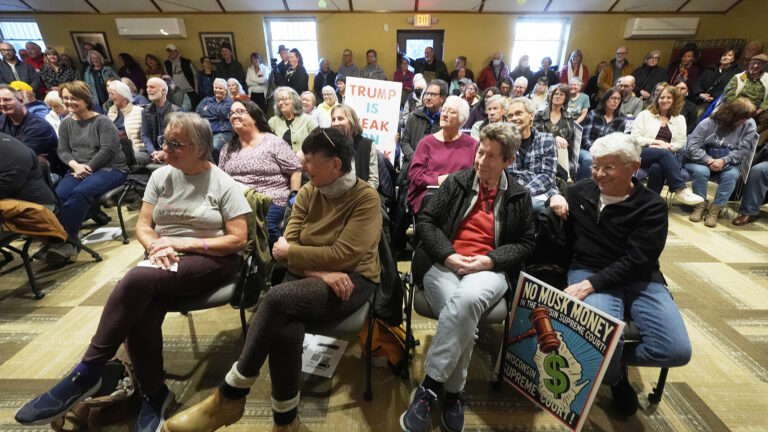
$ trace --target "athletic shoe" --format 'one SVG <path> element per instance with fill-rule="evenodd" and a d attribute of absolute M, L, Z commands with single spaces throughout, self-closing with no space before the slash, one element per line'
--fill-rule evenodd
<path fill-rule="evenodd" d="M 414 392 L 412 396 L 412 402 L 408 410 L 401 415 L 400 420 L 400 424 L 404 432 L 427 432 L 431 430 L 431 414 L 434 404 L 437 400 L 437 395 L 432 391 L 420 385 Z"/>
<path fill-rule="evenodd" d="M 169 391 L 168 387 L 164 385 L 156 394 L 150 397 L 142 394 L 142 401 L 140 410 L 133 428 L 133 432 L 158 432 L 165 420 L 164 414 L 168 406 L 173 400 L 173 394 Z"/>
<path fill-rule="evenodd" d="M 101 377 L 94 383 L 86 383 L 79 372 L 72 372 L 49 391 L 40 395 L 19 409 L 15 415 L 15 420 L 20 423 L 26 425 L 39 425 L 46 424 L 55 419 L 63 415 L 70 410 L 73 405 L 84 400 L 96 392 L 101 387 Z"/>
<path fill-rule="evenodd" d="M 445 400 L 442 406 L 441 418 L 443 427 L 447 432 L 462 432 L 464 428 L 464 417 L 465 405 L 463 392 L 457 397 L 450 397 L 446 396 Z"/>

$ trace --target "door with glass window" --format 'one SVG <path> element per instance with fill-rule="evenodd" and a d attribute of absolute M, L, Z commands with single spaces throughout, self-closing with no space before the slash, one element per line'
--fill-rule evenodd
<path fill-rule="evenodd" d="M 413 59 L 424 57 L 424 50 L 428 47 L 432 47 L 434 51 L 434 55 L 436 59 L 443 60 L 443 50 L 444 30 L 397 30 L 397 40 L 400 51 L 406 53 L 407 56 Z"/>

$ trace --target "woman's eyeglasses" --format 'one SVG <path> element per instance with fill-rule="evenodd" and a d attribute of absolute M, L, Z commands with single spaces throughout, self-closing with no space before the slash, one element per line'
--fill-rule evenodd
<path fill-rule="evenodd" d="M 229 117 L 242 116 L 243 116 L 248 113 L 246 109 L 242 108 L 234 110 L 233 110 L 229 112 Z"/>
<path fill-rule="evenodd" d="M 177 152 L 181 151 L 182 148 L 190 145 L 190 143 L 180 143 L 176 141 L 172 141 L 167 139 L 163 136 L 164 137 L 160 137 L 160 143 L 162 147 L 166 146 L 172 149 Z"/>

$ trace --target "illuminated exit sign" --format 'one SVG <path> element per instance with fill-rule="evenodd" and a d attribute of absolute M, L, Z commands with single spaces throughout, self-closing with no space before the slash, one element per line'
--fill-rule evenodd
<path fill-rule="evenodd" d="M 414 19 L 414 26 L 417 27 L 430 27 L 431 23 L 431 18 L 430 14 L 415 14 Z"/>

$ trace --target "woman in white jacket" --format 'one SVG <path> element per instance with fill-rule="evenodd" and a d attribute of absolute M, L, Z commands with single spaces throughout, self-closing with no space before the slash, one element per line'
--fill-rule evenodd
<path fill-rule="evenodd" d="M 658 96 L 647 109 L 641 112 L 633 122 L 631 135 L 635 143 L 642 146 L 641 159 L 641 167 L 649 172 L 648 183 L 647 187 L 655 192 L 660 193 L 665 181 L 674 193 L 677 200 L 685 204 L 695 205 L 703 201 L 701 197 L 692 193 L 686 186 L 681 175 L 681 167 L 674 153 L 684 149 L 686 138 L 686 122 L 684 117 L 680 114 L 684 101 L 683 97 L 674 86 L 668 85 L 661 90 Z"/>
<path fill-rule="evenodd" d="M 248 67 L 246 75 L 246 85 L 248 88 L 248 94 L 251 100 L 257 104 L 262 110 L 266 112 L 266 96 L 268 88 L 268 82 L 270 74 L 270 69 L 262 63 L 262 58 L 258 53 L 254 52 L 251 55 L 251 66 Z"/>
<path fill-rule="evenodd" d="M 132 103 L 133 97 L 130 89 L 126 84 L 119 80 L 114 80 L 109 83 L 108 88 L 108 93 L 109 97 L 113 102 L 107 113 L 108 118 L 113 122 L 118 129 L 119 135 L 121 139 L 127 138 L 131 141 L 137 158 L 137 163 L 141 165 L 145 165 L 151 161 L 146 157 L 147 153 L 143 151 L 144 144 L 141 138 L 142 114 L 143 108 Z"/>

